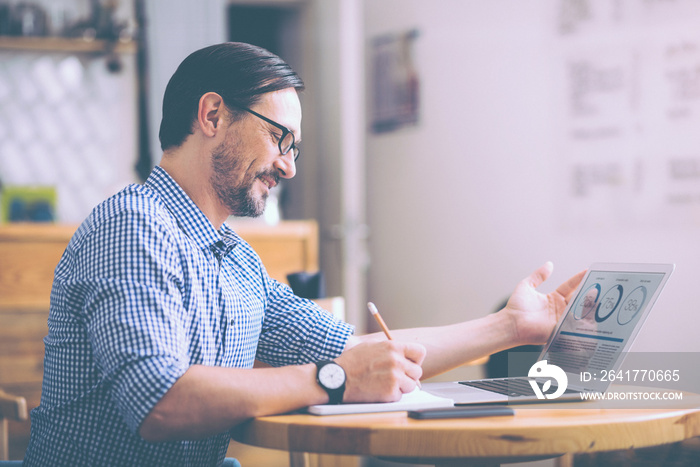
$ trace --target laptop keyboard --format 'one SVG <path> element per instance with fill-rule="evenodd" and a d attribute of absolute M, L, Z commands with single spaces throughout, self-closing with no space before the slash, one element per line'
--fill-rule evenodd
<path fill-rule="evenodd" d="M 459 382 L 459 384 L 476 388 L 486 390 L 511 397 L 534 396 L 534 392 L 529 382 L 528 378 L 518 377 L 506 378 L 481 380 L 463 381 Z M 553 393 L 558 388 L 553 383 L 548 392 Z M 564 393 L 576 392 L 568 389 Z"/>

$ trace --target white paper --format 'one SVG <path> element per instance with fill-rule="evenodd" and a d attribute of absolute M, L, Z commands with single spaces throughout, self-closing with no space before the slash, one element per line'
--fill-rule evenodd
<path fill-rule="evenodd" d="M 408 393 L 404 394 L 400 400 L 395 402 L 381 403 L 363 403 L 341 404 L 333 405 L 327 404 L 309 406 L 308 412 L 315 415 L 330 415 L 379 412 L 404 411 L 431 408 L 453 407 L 455 402 L 451 399 L 440 397 L 418 389 Z"/>

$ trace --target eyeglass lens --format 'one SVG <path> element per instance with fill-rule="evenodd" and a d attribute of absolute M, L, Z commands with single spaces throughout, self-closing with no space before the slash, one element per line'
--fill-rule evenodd
<path fill-rule="evenodd" d="M 283 155 L 288 153 L 292 148 L 295 162 L 298 158 L 300 153 L 299 148 L 294 145 L 295 141 L 294 135 L 290 132 L 285 134 L 283 139 L 279 142 L 280 151 Z"/>

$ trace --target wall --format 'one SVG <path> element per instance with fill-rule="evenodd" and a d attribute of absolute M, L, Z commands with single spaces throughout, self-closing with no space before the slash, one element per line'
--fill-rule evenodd
<path fill-rule="evenodd" d="M 58 52 L 2 50 L 0 55 L 0 133 L 3 139 L 0 145 L 0 181 L 8 185 L 49 185 L 57 187 L 57 218 L 61 223 L 80 223 L 95 205 L 137 179 L 133 169 L 138 149 L 137 74 L 135 53 L 120 54 L 122 69 L 119 73 L 108 73 L 104 56 Z M 226 37 L 225 0 L 207 0 L 194 3 L 186 0 L 149 0 L 146 4 L 146 25 L 149 60 L 149 127 L 153 164 L 159 163 L 161 154 L 158 138 L 163 93 L 168 80 L 182 59 L 191 52 L 203 46 L 224 41 Z M 57 2 L 41 1 L 56 27 L 59 18 L 65 19 L 65 26 L 89 15 L 89 2 Z M 121 2 L 116 14 L 117 20 L 135 24 L 131 2 Z"/>
<path fill-rule="evenodd" d="M 362 0 L 316 0 L 307 3 L 307 25 L 304 48 L 308 65 L 303 76 L 308 87 L 303 94 L 304 161 L 300 159 L 299 172 L 313 171 L 315 178 L 304 175 L 315 191 L 315 199 L 310 199 L 308 192 L 304 202 L 306 216 L 319 219 L 321 236 L 320 249 L 321 268 L 327 280 L 327 294 L 346 297 L 346 319 L 360 330 L 364 330 L 367 316 L 366 301 L 366 279 L 367 261 L 365 211 L 364 124 L 363 79 L 364 73 L 362 23 Z M 307 160 L 307 147 L 311 154 Z"/>
<path fill-rule="evenodd" d="M 700 248 L 696 245 L 700 226 L 695 205 L 678 208 L 667 203 L 665 186 L 657 186 L 652 174 L 646 182 L 651 188 L 646 200 L 632 192 L 617 196 L 620 187 L 600 189 L 596 197 L 579 202 L 571 194 L 574 169 L 582 157 L 606 159 L 645 149 L 622 145 L 609 155 L 610 145 L 594 145 L 579 155 L 580 146 L 568 136 L 573 117 L 566 113 L 567 90 L 560 75 L 572 48 L 586 45 L 575 39 L 561 38 L 567 5 L 591 6 L 591 2 L 441 0 L 430 2 L 415 0 L 365 1 L 366 43 L 376 36 L 416 28 L 421 32 L 414 51 L 420 79 L 420 124 L 388 133 L 367 135 L 368 217 L 371 230 L 369 296 L 382 310 L 388 324 L 393 327 L 438 324 L 485 315 L 510 293 L 517 282 L 548 259 L 555 263 L 555 274 L 541 289 L 546 292 L 595 261 L 674 262 L 678 267 L 636 343 L 635 350 L 697 351 L 696 327 L 700 325 L 693 290 L 700 267 Z M 687 9 L 680 15 L 663 16 L 665 6 L 654 2 L 607 2 L 603 5 L 658 8 L 634 31 L 623 30 L 623 41 L 632 41 L 645 31 L 662 34 L 671 27 L 694 45 L 700 42 L 685 20 L 698 21 L 698 12 L 686 2 L 665 2 L 669 7 Z M 700 150 L 697 128 L 687 125 L 654 136 L 658 149 L 682 139 L 685 153 L 697 156 Z M 593 202 L 600 202 L 603 213 L 621 211 L 620 198 L 637 209 L 631 218 L 601 223 L 589 210 Z M 657 161 L 648 153 L 643 160 L 652 165 Z M 598 40 L 599 49 L 605 54 L 606 40 Z M 653 131 L 654 118 L 643 121 Z M 698 119 L 697 98 L 691 111 Z M 665 90 L 660 85 L 650 102 Z M 696 179 L 691 181 L 693 189 L 700 187 Z"/>
<path fill-rule="evenodd" d="M 129 52 L 119 53 L 117 62 L 120 66 L 119 71 L 109 71 L 107 55 L 66 50 L 32 50 L 7 48 L 0 51 L 0 185 L 53 187 L 56 194 L 55 220 L 65 223 L 80 223 L 100 201 L 136 180 L 133 169 L 136 158 L 137 131 L 136 74 L 135 54 Z M 87 5 L 42 2 L 41 6 L 49 13 L 51 19 L 64 15 L 71 20 L 62 27 L 88 17 Z M 130 21 L 133 15 L 129 8 L 120 8 L 115 16 L 117 22 Z M 58 35 L 62 33 L 57 20 L 47 32 Z"/>
<path fill-rule="evenodd" d="M 162 155 L 158 138 L 159 127 L 162 116 L 162 101 L 166 85 L 177 67 L 186 56 L 202 47 L 226 41 L 226 25 L 225 0 L 201 0 L 194 2 L 187 0 L 148 0 L 145 4 L 149 68 L 148 96 L 151 149 L 153 164 L 159 163 Z"/>

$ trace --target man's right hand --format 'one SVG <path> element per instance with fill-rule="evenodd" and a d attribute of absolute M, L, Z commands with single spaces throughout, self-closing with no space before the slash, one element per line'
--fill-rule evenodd
<path fill-rule="evenodd" d="M 388 402 L 397 401 L 403 393 L 412 392 L 423 374 L 421 366 L 427 351 L 422 344 L 393 341 L 367 342 L 361 343 L 347 350 L 335 360 L 346 371 L 346 387 L 343 402 Z"/>

